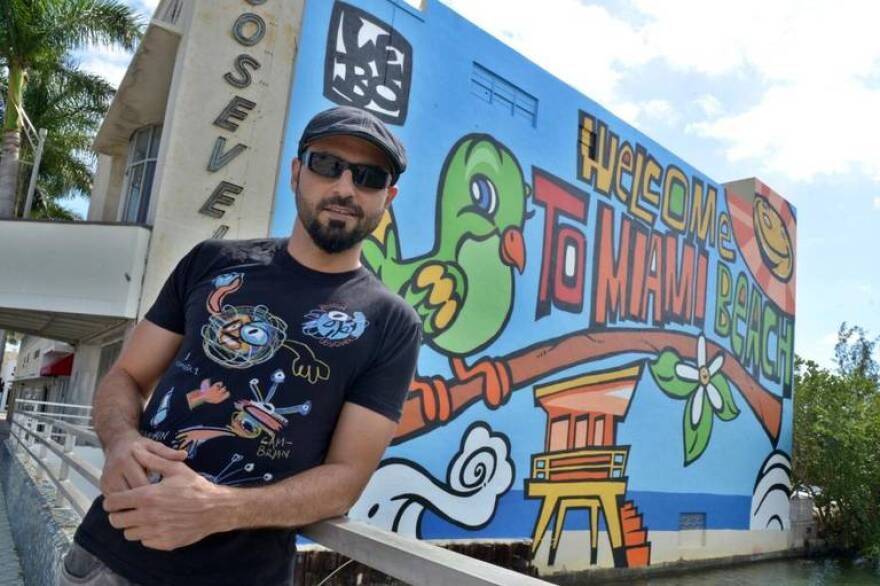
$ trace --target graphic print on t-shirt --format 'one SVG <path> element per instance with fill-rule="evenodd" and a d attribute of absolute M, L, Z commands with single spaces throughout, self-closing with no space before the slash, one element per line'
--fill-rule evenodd
<path fill-rule="evenodd" d="M 156 413 L 150 421 L 153 427 L 158 427 L 168 414 L 170 401 L 174 389 L 173 387 L 164 394 L 157 409 Z"/>
<path fill-rule="evenodd" d="M 277 434 L 287 426 L 289 421 L 284 415 L 297 414 L 305 417 L 311 410 L 311 400 L 287 407 L 276 407 L 272 401 L 279 387 L 286 379 L 283 371 L 279 369 L 271 374 L 271 385 L 265 395 L 261 392 L 259 380 L 255 378 L 250 380 L 249 384 L 254 400 L 246 399 L 235 401 L 230 421 L 225 427 L 197 426 L 181 429 L 177 434 L 174 442 L 175 448 L 187 450 L 190 459 L 195 456 L 200 445 L 217 437 L 236 437 L 246 439 L 268 438 L 268 442 L 273 442 Z M 230 396 L 223 383 L 216 383 L 218 390 L 214 397 Z M 194 408 L 192 402 L 189 407 Z M 210 386 L 206 392 L 210 392 Z"/>
<path fill-rule="evenodd" d="M 233 485 L 252 483 L 256 481 L 271 482 L 274 477 L 272 473 L 268 473 L 252 475 L 255 467 L 254 462 L 249 462 L 239 465 L 244 459 L 244 455 L 235 452 L 230 458 L 227 464 L 217 474 L 199 473 L 206 479 L 216 484 Z M 241 473 L 249 474 L 249 476 L 241 477 L 235 477 Z"/>
<path fill-rule="evenodd" d="M 204 353 L 213 361 L 227 368 L 246 369 L 270 360 L 282 347 L 294 354 L 291 366 L 292 375 L 308 380 L 312 384 L 330 379 L 330 366 L 318 359 L 308 345 L 293 339 L 287 339 L 287 324 L 279 317 L 271 313 L 266 305 L 246 306 L 223 305 L 225 297 L 239 290 L 244 282 L 244 273 L 233 272 L 216 276 L 213 281 L 214 288 L 205 303 L 210 314 L 208 322 L 201 329 Z"/>
<path fill-rule="evenodd" d="M 312 310 L 305 315 L 306 320 L 302 325 L 302 332 L 307 335 L 316 339 L 324 346 L 333 347 L 343 346 L 361 337 L 369 324 L 364 314 L 357 310 L 351 315 L 345 312 L 346 307 L 338 304 L 328 304 Z"/>
<path fill-rule="evenodd" d="M 200 382 L 200 388 L 191 391 L 186 394 L 188 407 L 192 410 L 206 403 L 213 404 L 219 404 L 229 398 L 230 394 L 223 382 L 218 380 L 212 383 L 208 377 Z"/>

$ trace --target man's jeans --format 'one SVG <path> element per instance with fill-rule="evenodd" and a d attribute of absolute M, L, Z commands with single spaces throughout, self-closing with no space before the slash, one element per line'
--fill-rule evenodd
<path fill-rule="evenodd" d="M 59 570 L 59 577 L 58 586 L 136 586 L 132 582 L 118 575 L 105 566 L 102 561 L 75 543 L 73 543 L 63 561 Z"/>

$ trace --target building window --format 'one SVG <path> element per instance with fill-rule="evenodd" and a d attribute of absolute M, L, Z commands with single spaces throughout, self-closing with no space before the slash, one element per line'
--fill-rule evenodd
<path fill-rule="evenodd" d="M 706 513 L 680 513 L 679 526 L 679 531 L 688 530 L 706 530 Z"/>
<path fill-rule="evenodd" d="M 700 512 L 684 512 L 679 514 L 678 546 L 684 548 L 700 548 L 706 546 L 706 513 Z"/>
<path fill-rule="evenodd" d="M 537 99 L 495 73 L 474 62 L 471 80 L 471 93 L 480 99 L 499 108 L 514 117 L 525 121 L 532 127 L 536 126 L 538 105 Z"/>
<path fill-rule="evenodd" d="M 148 126 L 140 129 L 133 134 L 129 143 L 129 154 L 125 172 L 124 207 L 122 217 L 122 223 L 146 223 L 161 134 L 162 126 Z"/>

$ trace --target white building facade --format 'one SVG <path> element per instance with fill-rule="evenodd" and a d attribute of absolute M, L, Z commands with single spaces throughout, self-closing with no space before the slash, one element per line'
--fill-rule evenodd
<path fill-rule="evenodd" d="M 0 248 L 17 252 L 0 260 L 0 327 L 75 345 L 76 355 L 67 398 L 72 402 L 89 403 L 97 382 L 121 350 L 123 337 L 149 308 L 174 264 L 196 243 L 207 238 L 254 238 L 268 235 L 283 129 L 303 4 L 301 0 L 269 2 L 233 0 L 161 1 L 135 54 L 94 144 L 99 158 L 87 221 L 74 224 L 28 221 L 0 221 Z"/>

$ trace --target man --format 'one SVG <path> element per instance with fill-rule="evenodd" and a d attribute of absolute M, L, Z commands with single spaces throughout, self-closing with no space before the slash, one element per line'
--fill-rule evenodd
<path fill-rule="evenodd" d="M 291 171 L 298 216 L 289 240 L 207 241 L 196 246 L 178 265 L 96 392 L 94 419 L 106 456 L 99 497 L 85 516 L 64 564 L 62 583 L 97 584 L 289 584 L 294 564 L 294 528 L 344 513 L 355 502 L 393 436 L 417 357 L 421 327 L 416 313 L 360 265 L 360 241 L 375 228 L 398 191 L 394 184 L 407 165 L 401 142 L 374 115 L 345 106 L 320 113 L 305 127 Z M 141 408 L 155 384 L 148 407 Z"/>

